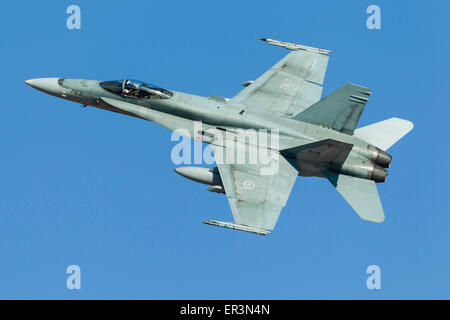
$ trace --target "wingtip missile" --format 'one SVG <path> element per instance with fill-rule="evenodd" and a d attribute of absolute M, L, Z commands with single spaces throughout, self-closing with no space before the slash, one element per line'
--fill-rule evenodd
<path fill-rule="evenodd" d="M 311 47 L 303 45 L 286 42 L 276 40 L 267 38 L 256 38 L 259 40 L 263 41 L 272 45 L 282 47 L 286 49 L 295 51 L 302 50 L 319 53 L 322 54 L 327 54 L 327 55 L 331 53 L 331 50 L 324 49 Z"/>
<path fill-rule="evenodd" d="M 254 228 L 243 225 L 238 224 L 229 222 L 225 222 L 214 220 L 210 220 L 208 221 L 204 221 L 203 223 L 208 225 L 226 228 L 226 229 L 230 229 L 242 231 L 256 234 L 265 236 L 270 234 L 270 231 L 267 230 Z"/>

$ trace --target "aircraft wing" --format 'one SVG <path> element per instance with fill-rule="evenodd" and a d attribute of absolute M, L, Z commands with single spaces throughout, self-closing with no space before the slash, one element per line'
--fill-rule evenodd
<path fill-rule="evenodd" d="M 275 113 L 287 116 L 292 116 L 299 113 L 320 100 L 322 92 L 322 87 L 327 67 L 329 56 L 314 51 L 304 50 L 292 51 L 285 57 L 235 96 L 229 102 L 241 103 L 250 108 L 257 107 Z"/>
<path fill-rule="evenodd" d="M 235 223 L 215 221 L 210 221 L 204 222 L 208 224 L 250 232 L 265 235 L 274 229 L 282 209 L 285 206 L 299 172 L 282 156 L 277 152 L 265 149 L 260 155 L 264 153 L 265 160 L 258 161 L 266 165 L 250 164 L 218 164 L 218 168 L 221 176 L 223 185 L 234 217 Z M 227 152 L 227 148 L 220 146 L 214 146 L 214 153 L 217 161 L 219 152 L 222 156 Z"/>

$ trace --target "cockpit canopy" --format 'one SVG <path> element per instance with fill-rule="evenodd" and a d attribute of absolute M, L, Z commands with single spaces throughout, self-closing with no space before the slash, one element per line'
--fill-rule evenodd
<path fill-rule="evenodd" d="M 140 81 L 136 80 L 126 79 L 127 80 L 107 81 L 101 82 L 100 86 L 106 90 L 112 93 L 120 95 L 125 97 L 145 99 L 168 99 L 174 96 L 172 92 L 154 85 Z"/>

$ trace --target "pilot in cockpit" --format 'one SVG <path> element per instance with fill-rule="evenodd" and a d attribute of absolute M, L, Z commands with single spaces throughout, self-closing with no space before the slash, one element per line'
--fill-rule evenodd
<path fill-rule="evenodd" d="M 144 99 L 168 99 L 174 96 L 172 92 L 161 88 L 157 86 L 139 81 L 133 80 L 118 80 L 114 81 L 105 81 L 100 83 L 101 87 L 110 92 L 116 94 L 129 97 L 134 97 Z"/>
<path fill-rule="evenodd" d="M 130 96 L 136 96 L 136 98 L 139 94 L 139 87 L 136 83 L 130 84 L 130 80 L 126 80 L 124 91 L 124 94 Z"/>

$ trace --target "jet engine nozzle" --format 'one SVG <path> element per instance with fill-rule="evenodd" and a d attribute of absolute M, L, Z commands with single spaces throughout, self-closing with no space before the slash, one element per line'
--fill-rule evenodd
<path fill-rule="evenodd" d="M 385 182 L 388 173 L 385 169 L 380 166 L 376 164 L 375 164 L 372 171 L 371 176 L 371 180 L 375 181 L 376 183 Z"/>
<path fill-rule="evenodd" d="M 191 167 L 180 167 L 173 170 L 181 176 L 194 181 L 200 183 L 213 186 L 222 186 L 222 181 L 219 173 L 217 169 L 218 168 Z"/>
<path fill-rule="evenodd" d="M 390 164 L 392 160 L 392 156 L 380 149 L 378 149 L 378 153 L 376 158 L 375 161 L 377 164 L 384 168 L 389 168 Z"/>

